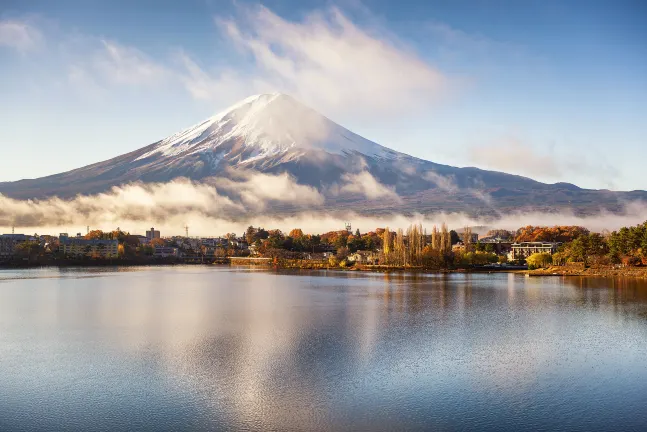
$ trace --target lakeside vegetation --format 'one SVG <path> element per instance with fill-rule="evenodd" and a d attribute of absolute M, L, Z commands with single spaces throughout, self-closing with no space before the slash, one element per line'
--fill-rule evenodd
<path fill-rule="evenodd" d="M 579 226 L 525 226 L 514 232 L 503 230 L 491 230 L 486 234 L 487 242 L 476 241 L 471 228 L 466 227 L 460 232 L 449 230 L 445 223 L 428 231 L 418 224 L 405 229 L 390 230 L 387 226 L 368 232 L 341 230 L 318 234 L 306 234 L 300 229 L 293 229 L 286 235 L 279 229 L 267 230 L 250 226 L 241 237 L 227 233 L 218 247 L 207 247 L 200 244 L 199 240 L 179 237 L 153 239 L 142 245 L 139 237 L 120 230 L 108 231 L 93 230 L 83 237 L 88 240 L 118 240 L 118 257 L 107 259 L 91 253 L 81 256 L 66 256 L 59 250 L 56 237 L 34 235 L 38 240 L 22 242 L 16 245 L 14 259 L 3 264 L 13 266 L 54 265 L 143 265 L 191 262 L 196 263 L 225 263 L 229 257 L 250 257 L 267 258 L 262 263 L 288 268 L 391 269 L 416 269 L 432 271 L 472 270 L 485 266 L 495 267 L 510 264 L 527 264 L 532 274 L 644 274 L 640 269 L 647 266 L 647 222 L 635 226 L 622 228 L 616 231 L 595 233 Z M 555 253 L 534 253 L 522 261 L 510 261 L 508 251 L 513 242 L 551 242 L 560 244 Z M 155 256 L 155 250 L 160 247 L 173 247 L 181 251 L 181 257 Z"/>

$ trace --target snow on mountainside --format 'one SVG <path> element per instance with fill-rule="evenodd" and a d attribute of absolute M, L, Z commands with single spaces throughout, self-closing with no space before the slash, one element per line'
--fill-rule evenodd
<path fill-rule="evenodd" d="M 223 149 L 218 160 L 231 155 L 231 151 L 225 149 L 223 144 L 232 142 L 241 143 L 235 150 L 247 149 L 246 156 L 235 161 L 235 165 L 243 165 L 263 159 L 279 157 L 291 151 L 308 150 L 317 150 L 339 155 L 355 152 L 372 157 L 387 158 L 397 157 L 397 153 L 363 138 L 338 125 L 311 109 L 301 104 L 291 97 L 278 93 L 252 96 L 201 123 L 169 137 L 156 144 L 153 149 L 140 156 L 135 160 L 143 160 L 153 157 L 167 157 L 172 158 L 210 152 L 217 154 Z"/>
<path fill-rule="evenodd" d="M 647 191 L 620 192 L 587 190 L 568 184 L 544 184 L 525 177 L 467 167 L 457 168 L 423 160 L 394 151 L 359 136 L 286 95 L 276 93 L 253 96 L 202 122 L 167 138 L 127 154 L 67 172 L 42 178 L 0 183 L 0 194 L 19 199 L 54 197 L 65 198 L 108 191 L 112 187 L 134 182 L 163 183 L 182 177 L 198 182 L 215 182 L 259 172 L 266 174 L 288 174 L 296 183 L 314 188 L 326 197 L 326 209 L 360 211 L 364 213 L 462 211 L 474 214 L 495 214 L 522 209 L 549 211 L 567 210 L 583 214 L 594 214 L 602 209 L 614 212 L 622 211 L 627 202 L 639 200 L 647 201 Z M 378 195 L 389 198 L 375 199 Z"/>

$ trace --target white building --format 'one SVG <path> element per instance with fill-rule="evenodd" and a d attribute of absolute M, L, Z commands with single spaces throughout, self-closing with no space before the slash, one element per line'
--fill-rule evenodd
<path fill-rule="evenodd" d="M 361 264 L 374 264 L 378 261 L 377 255 L 370 251 L 358 251 L 349 255 L 347 259 L 350 262 Z"/>
<path fill-rule="evenodd" d="M 512 244 L 510 253 L 508 255 L 509 260 L 513 261 L 524 260 L 528 257 L 536 253 L 547 253 L 552 255 L 557 252 L 557 250 L 561 243 L 549 242 L 521 242 Z"/>

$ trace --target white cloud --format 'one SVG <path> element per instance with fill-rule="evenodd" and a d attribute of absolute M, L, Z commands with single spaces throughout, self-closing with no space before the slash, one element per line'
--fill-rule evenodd
<path fill-rule="evenodd" d="M 472 147 L 470 154 L 470 159 L 477 164 L 492 169 L 508 172 L 514 172 L 531 176 L 556 178 L 560 176 L 561 168 L 559 161 L 555 159 L 552 155 L 539 152 L 529 145 L 514 137 L 509 137 L 496 142 Z"/>
<path fill-rule="evenodd" d="M 454 180 L 453 177 L 448 176 L 444 176 L 432 171 L 429 171 L 424 174 L 423 178 L 435 184 L 439 188 L 444 191 L 451 193 L 457 192 L 459 189 Z"/>
<path fill-rule="evenodd" d="M 107 192 L 89 196 L 83 195 L 67 200 L 55 197 L 42 200 L 17 200 L 0 195 L 0 226 L 64 226 L 68 224 L 77 224 L 81 221 L 94 226 L 123 226 L 127 223 L 138 224 L 145 221 L 161 223 L 171 220 L 177 221 L 189 217 L 236 219 L 260 212 L 272 203 L 282 203 L 304 208 L 312 208 L 323 204 L 325 198 L 314 188 L 298 184 L 287 174 L 273 175 L 250 172 L 238 172 L 235 180 L 216 179 L 216 186 L 179 179 L 166 183 L 135 183 L 113 188 Z"/>
<path fill-rule="evenodd" d="M 252 84 L 243 82 L 240 78 L 238 74 L 233 71 L 225 70 L 220 73 L 213 76 L 208 73 L 199 66 L 189 55 L 181 50 L 175 57 L 179 62 L 183 69 L 176 74 L 191 96 L 196 99 L 210 101 L 241 99 L 255 92 Z"/>
<path fill-rule="evenodd" d="M 244 174 L 242 179 L 232 180 L 224 178 L 220 178 L 216 179 L 216 185 L 223 190 L 236 194 L 247 207 L 258 210 L 266 208 L 267 204 L 272 201 L 284 203 L 289 203 L 298 207 L 310 207 L 322 205 L 325 199 L 315 188 L 308 186 L 298 184 L 291 176 L 286 173 L 276 175 L 250 172 Z"/>
<path fill-rule="evenodd" d="M 462 189 L 457 185 L 453 176 L 444 176 L 432 171 L 428 171 L 423 176 L 423 178 L 435 184 L 440 189 L 449 194 L 453 194 L 461 191 L 473 196 L 492 208 L 492 197 L 484 190 L 485 186 L 482 181 L 474 181 L 471 187 L 464 188 Z"/>
<path fill-rule="evenodd" d="M 475 164 L 481 167 L 505 172 L 528 176 L 532 178 L 547 181 L 567 181 L 575 176 L 582 177 L 593 177 L 598 181 L 606 182 L 613 189 L 613 179 L 618 177 L 618 171 L 606 163 L 595 163 L 586 155 L 558 154 L 553 148 L 548 148 L 544 151 L 539 151 L 533 146 L 515 137 L 506 137 L 497 141 L 470 147 L 468 155 L 469 159 Z"/>
<path fill-rule="evenodd" d="M 256 93 L 285 92 L 322 111 L 371 117 L 406 112 L 429 105 L 443 95 L 450 84 L 448 78 L 377 24 L 361 26 L 353 22 L 336 8 L 313 12 L 301 21 L 290 21 L 279 16 L 265 7 L 238 7 L 238 13 L 232 18 L 215 20 L 223 36 L 221 50 L 234 49 L 232 60 L 238 66 L 213 68 L 208 60 L 198 62 L 182 49 L 164 58 L 154 57 L 137 48 L 107 38 L 103 39 L 90 35 L 74 35 L 48 34 L 47 39 L 55 40 L 50 55 L 57 56 L 67 63 L 68 78 L 73 84 L 93 82 L 106 89 L 111 85 L 148 86 L 163 83 L 169 86 L 181 84 L 194 99 L 227 104 Z M 0 43 L 24 50 L 34 46 L 43 37 L 34 27 L 20 21 L 0 21 Z"/>
<path fill-rule="evenodd" d="M 160 184 L 132 184 L 113 188 L 108 192 L 90 196 L 79 196 L 70 200 L 63 200 L 56 197 L 44 200 L 15 200 L 0 195 L 0 225 L 60 226 L 77 223 L 83 219 L 92 225 L 115 226 L 125 221 L 159 220 L 194 212 L 205 214 L 224 214 L 227 210 L 240 211 L 244 209 L 226 197 L 219 195 L 215 188 L 207 185 L 194 184 L 184 180 L 177 180 L 168 183 Z"/>
<path fill-rule="evenodd" d="M 347 194 L 358 194 L 372 200 L 380 198 L 389 198 L 397 201 L 401 200 L 393 188 L 385 186 L 378 181 L 367 171 L 363 171 L 357 174 L 345 174 L 341 177 L 343 182 L 338 191 L 333 189 L 332 193 Z"/>
<path fill-rule="evenodd" d="M 446 221 L 452 229 L 460 229 L 465 226 L 481 226 L 514 230 L 525 225 L 581 225 L 598 232 L 604 229 L 612 230 L 644 222 L 647 218 L 647 205 L 637 202 L 627 204 L 622 213 L 613 214 L 603 211 L 594 216 L 580 217 L 571 212 L 551 213 L 525 212 L 511 213 L 494 217 L 475 218 L 463 213 L 416 214 L 412 215 L 394 214 L 367 216 L 354 212 L 343 212 L 331 210 L 305 210 L 289 216 L 277 216 L 264 214 L 260 211 L 251 212 L 241 203 L 222 195 L 212 186 L 179 180 L 164 184 L 137 184 L 116 188 L 107 193 L 90 196 L 79 196 L 70 200 L 52 199 L 20 201 L 0 195 L 0 232 L 10 230 L 14 225 L 19 232 L 34 233 L 82 232 L 88 224 L 94 229 L 110 230 L 118 226 L 132 233 L 141 233 L 152 225 L 163 230 L 163 235 L 177 235 L 183 233 L 184 224 L 190 225 L 193 235 L 213 236 L 231 232 L 241 232 L 250 225 L 281 229 L 285 232 L 298 227 L 310 234 L 342 229 L 347 221 L 352 221 L 353 227 L 358 228 L 363 232 L 388 225 L 391 229 L 404 228 L 413 223 L 421 223 L 428 228 Z"/>
<path fill-rule="evenodd" d="M 142 52 L 135 48 L 118 44 L 114 42 L 105 40 L 101 40 L 101 48 L 96 54 L 92 66 L 107 79 L 118 84 L 141 85 L 145 85 L 157 83 L 166 78 L 169 73 L 168 69 L 152 60 Z"/>
<path fill-rule="evenodd" d="M 42 37 L 41 33 L 38 29 L 24 21 L 14 20 L 0 20 L 0 46 L 4 46 L 23 52 L 31 50 L 35 48 L 41 43 Z"/>
<path fill-rule="evenodd" d="M 380 115 L 414 109 L 436 100 L 443 94 L 449 83 L 445 76 L 414 53 L 394 41 L 380 37 L 352 22 L 336 8 L 323 12 L 314 12 L 300 22 L 285 20 L 263 6 L 243 10 L 239 18 L 216 20 L 227 40 L 239 48 L 243 56 L 252 56 L 255 65 L 250 72 L 226 72 L 212 78 L 192 61 L 185 62 L 185 86 L 197 98 L 219 97 L 221 90 L 234 86 L 252 88 L 255 92 L 282 91 L 293 95 L 305 102 L 320 109 L 338 112 L 360 112 L 364 115 Z"/>

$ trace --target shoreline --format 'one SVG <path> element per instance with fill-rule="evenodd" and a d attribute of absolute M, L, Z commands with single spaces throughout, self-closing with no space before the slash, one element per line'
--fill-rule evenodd
<path fill-rule="evenodd" d="M 206 263 L 169 261 L 117 261 L 74 261 L 60 262 L 0 264 L 0 270 L 15 270 L 41 268 L 75 268 L 110 267 L 123 268 L 134 267 L 193 266 L 211 266 L 251 268 L 263 268 L 279 270 L 328 270 L 352 272 L 387 273 L 412 273 L 435 274 L 470 273 L 503 273 L 522 274 L 531 277 L 583 277 L 616 278 L 647 279 L 647 267 L 626 267 L 622 268 L 604 267 L 575 268 L 566 266 L 532 270 L 508 268 L 454 268 L 436 269 L 417 267 L 387 266 L 368 266 L 339 267 L 315 263 L 291 263 L 281 262 L 275 263 L 235 264 L 223 262 L 210 262 Z"/>
<path fill-rule="evenodd" d="M 622 268 L 604 267 L 594 267 L 575 269 L 564 267 L 550 267 L 545 269 L 529 270 L 524 272 L 532 277 L 545 276 L 563 276 L 611 278 L 622 278 L 643 279 L 647 279 L 647 267 L 626 267 Z"/>

